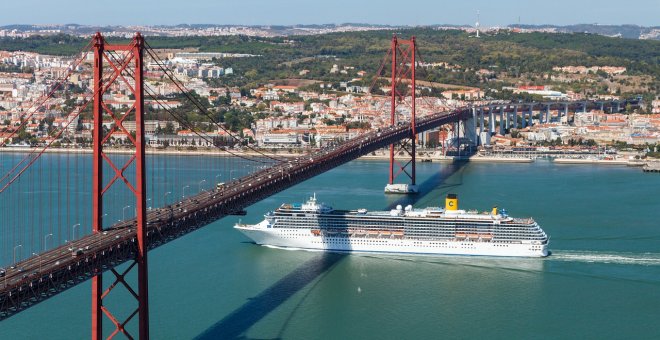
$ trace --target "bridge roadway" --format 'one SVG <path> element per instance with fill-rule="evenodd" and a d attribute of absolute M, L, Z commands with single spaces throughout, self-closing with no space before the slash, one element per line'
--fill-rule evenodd
<path fill-rule="evenodd" d="M 225 184 L 221 189 L 212 189 L 162 208 L 147 210 L 147 237 L 150 250 L 228 215 L 241 213 L 247 206 L 333 168 L 410 136 L 412 132 L 409 125 L 400 125 L 362 135 L 339 145 L 325 148 L 313 153 L 291 159 Z M 0 320 L 10 316 L 90 278 L 99 273 L 109 270 L 122 263 L 134 259 L 136 247 L 136 219 L 118 223 L 99 233 L 92 234 L 27 259 L 7 268 L 4 277 L 0 277 Z M 418 133 L 457 120 L 466 118 L 472 113 L 467 109 L 460 109 L 449 112 L 442 112 L 418 119 L 416 123 Z"/>
<path fill-rule="evenodd" d="M 408 137 L 413 132 L 407 123 L 362 135 L 339 145 L 322 149 L 317 152 L 279 163 L 273 166 L 225 184 L 220 190 L 212 189 L 165 207 L 148 210 L 147 215 L 147 237 L 150 250 L 228 215 L 241 213 L 249 205 L 340 165 Z M 100 233 L 92 234 L 24 260 L 5 270 L 6 274 L 0 278 L 0 320 L 10 316 L 82 282 L 99 273 L 111 270 L 118 265 L 135 258 L 136 242 L 136 221 L 133 219 L 118 223 Z M 419 118 L 416 122 L 416 132 L 422 132 L 452 122 L 472 117 L 472 109 L 462 108 L 449 112 L 442 112 Z M 546 103 L 537 103 L 539 108 L 545 107 Z M 507 110 L 509 104 L 498 104 Z M 574 103 L 576 108 L 584 102 Z M 591 102 L 592 107 L 599 105 Z"/>

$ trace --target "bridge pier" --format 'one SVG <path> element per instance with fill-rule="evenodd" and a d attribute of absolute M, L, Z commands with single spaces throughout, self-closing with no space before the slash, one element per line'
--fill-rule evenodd
<path fill-rule="evenodd" d="M 529 106 L 528 121 L 528 125 L 530 128 L 533 124 L 533 104 Z M 540 120 L 540 114 L 539 116 L 539 122 Z"/>
<path fill-rule="evenodd" d="M 517 127 L 518 119 L 518 107 L 516 106 L 514 106 L 512 113 L 511 111 L 511 116 L 510 129 L 516 129 Z"/>
<path fill-rule="evenodd" d="M 478 140 L 476 124 L 476 112 L 477 114 L 476 108 L 471 108 L 471 116 L 463 122 L 463 128 L 464 126 L 463 133 L 464 137 L 469 140 L 471 149 L 473 145 L 478 145 Z"/>
<path fill-rule="evenodd" d="M 482 145 L 483 143 L 482 137 L 484 133 L 485 128 L 484 125 L 484 109 L 485 108 L 481 107 L 479 109 L 479 120 L 480 124 L 479 133 L 478 144 L 476 145 Z"/>
<path fill-rule="evenodd" d="M 565 116 L 567 124 L 568 122 L 568 113 L 569 105 L 570 104 L 566 103 L 564 105 L 564 111 L 563 115 Z M 560 118 L 560 123 L 561 121 L 561 116 Z"/>
<path fill-rule="evenodd" d="M 513 128 L 516 129 L 518 128 L 518 105 L 514 105 L 513 108 L 512 116 L 513 122 Z"/>
<path fill-rule="evenodd" d="M 539 107 L 539 124 L 543 124 L 546 123 L 547 115 L 547 111 L 545 110 L 541 107 L 540 109 Z"/>
<path fill-rule="evenodd" d="M 560 123 L 561 123 L 562 112 L 563 112 L 561 108 L 559 108 L 561 107 L 557 108 L 557 122 Z"/>
<path fill-rule="evenodd" d="M 494 111 L 495 107 L 491 106 L 489 106 L 489 132 L 491 135 L 495 134 L 495 116 Z"/>
<path fill-rule="evenodd" d="M 550 123 L 551 120 L 550 105 L 551 104 L 547 104 L 546 106 L 545 119 L 544 123 Z"/>
<path fill-rule="evenodd" d="M 499 125 L 500 135 L 504 135 L 505 133 L 505 124 L 504 119 L 505 107 L 503 106 L 500 107 L 499 116 Z"/>

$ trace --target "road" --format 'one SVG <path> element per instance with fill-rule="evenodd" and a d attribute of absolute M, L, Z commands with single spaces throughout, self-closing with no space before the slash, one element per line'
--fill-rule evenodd
<path fill-rule="evenodd" d="M 280 162 L 270 167 L 224 184 L 222 187 L 209 190 L 167 206 L 147 211 L 147 248 L 152 249 L 228 215 L 242 213 L 249 205 L 347 162 L 411 136 L 412 130 L 409 124 L 401 124 L 361 135 L 344 143 L 327 147 L 313 153 Z M 9 268 L 1 279 L 2 285 L 0 292 L 0 320 L 29 307 L 100 273 L 111 269 L 120 264 L 135 258 L 136 240 L 136 219 L 131 219 L 117 223 L 101 232 L 88 235 L 20 262 Z M 416 119 L 416 129 L 418 133 L 452 122 L 472 117 L 472 109 L 466 107 L 447 112 L 442 112 Z M 544 104 L 538 104 L 541 109 Z"/>

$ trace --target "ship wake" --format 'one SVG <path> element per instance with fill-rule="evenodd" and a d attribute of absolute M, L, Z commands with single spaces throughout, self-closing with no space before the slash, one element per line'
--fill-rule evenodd
<path fill-rule="evenodd" d="M 546 259 L 549 261 L 575 262 L 590 263 L 616 264 L 650 266 L 660 266 L 660 253 L 641 253 L 607 252 L 585 251 L 563 250 L 556 250 Z"/>

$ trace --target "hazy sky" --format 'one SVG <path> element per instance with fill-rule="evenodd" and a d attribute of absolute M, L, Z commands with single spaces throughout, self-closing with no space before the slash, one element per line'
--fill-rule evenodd
<path fill-rule="evenodd" d="M 0 25 L 17 24 L 55 24 L 74 23 L 92 25 L 146 25 L 192 23 L 260 25 L 279 24 L 285 25 L 298 24 L 344 23 L 349 22 L 378 24 L 409 25 L 434 24 L 475 24 L 477 9 L 481 12 L 481 26 L 501 26 L 517 23 L 519 16 L 522 24 L 550 24 L 563 25 L 579 23 L 620 24 L 635 24 L 645 26 L 660 26 L 660 0 L 493 0 L 450 1 L 442 0 L 416 0 L 411 1 L 389 0 L 370 1 L 350 0 L 140 0 L 4 0 L 0 7 Z"/>

